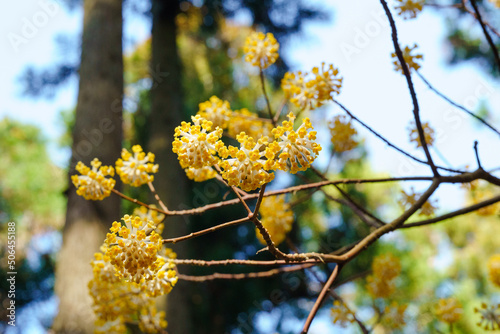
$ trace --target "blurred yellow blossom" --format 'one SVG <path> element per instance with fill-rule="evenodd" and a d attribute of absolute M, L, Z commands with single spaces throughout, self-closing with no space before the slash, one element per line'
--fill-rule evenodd
<path fill-rule="evenodd" d="M 343 152 L 348 151 L 356 147 L 359 143 L 353 138 L 357 133 L 356 129 L 351 125 L 351 120 L 347 121 L 343 115 L 337 115 L 330 124 L 331 141 L 333 146 L 333 150 L 340 153 Z"/>
<path fill-rule="evenodd" d="M 461 303 L 457 299 L 453 298 L 448 298 L 446 299 L 439 299 L 436 309 L 436 314 L 439 320 L 445 322 L 449 324 L 455 323 L 455 322 L 459 321 L 463 313 L 463 309 Z"/>
<path fill-rule="evenodd" d="M 264 197 L 259 211 L 261 215 L 261 222 L 271 236 L 272 241 L 277 245 L 284 241 L 287 233 L 291 230 L 293 221 L 293 212 L 289 204 L 285 202 L 285 195 L 280 196 L 276 196 Z M 258 239 L 262 244 L 266 245 L 266 243 L 258 229 L 256 229 L 256 234 Z"/>
<path fill-rule="evenodd" d="M 416 18 L 417 14 L 422 11 L 423 7 L 425 3 L 425 0 L 395 0 L 399 3 L 395 5 L 395 9 L 397 10 L 397 14 L 401 16 L 405 19 L 411 19 Z"/>
<path fill-rule="evenodd" d="M 279 44 L 272 33 L 265 34 L 261 32 L 254 32 L 246 39 L 244 49 L 245 57 L 245 61 L 249 63 L 262 69 L 264 69 L 275 63 L 278 57 Z"/>

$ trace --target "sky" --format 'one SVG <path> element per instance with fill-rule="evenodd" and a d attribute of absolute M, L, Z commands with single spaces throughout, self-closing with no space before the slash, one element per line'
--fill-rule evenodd
<path fill-rule="evenodd" d="M 295 70 L 309 71 L 323 62 L 335 64 L 345 81 L 337 99 L 353 113 L 391 141 L 415 156 L 425 159 L 424 153 L 408 141 L 408 128 L 413 118 L 412 105 L 405 78 L 394 71 L 390 55 L 393 50 L 390 27 L 378 1 L 362 1 L 316 0 L 311 3 L 318 4 L 331 13 L 331 19 L 326 22 L 308 24 L 303 35 L 293 39 L 285 53 Z M 81 30 L 82 15 L 80 11 L 69 12 L 55 0 L 25 0 L 9 2 L 9 11 L 0 11 L 0 47 L 2 51 L 0 65 L 0 119 L 6 116 L 40 127 L 49 143 L 49 151 L 54 162 L 64 167 L 69 153 L 57 147 L 56 140 L 63 130 L 58 116 L 61 110 L 73 108 L 76 104 L 77 82 L 71 82 L 51 100 L 29 99 L 23 96 L 19 76 L 28 65 L 42 67 L 65 57 L 75 57 L 58 49 L 54 39 L 62 34 L 78 36 Z M 417 52 L 424 55 L 421 72 L 436 88 L 456 102 L 476 111 L 482 101 L 488 101 L 494 126 L 500 129 L 500 84 L 469 63 L 451 67 L 445 64 L 450 51 L 445 45 L 445 21 L 431 10 L 424 10 L 417 19 L 406 21 L 396 18 L 400 44 L 404 46 L 418 44 Z M 499 167 L 498 151 L 499 137 L 491 131 L 471 121 L 469 117 L 451 106 L 428 89 L 417 76 L 413 76 L 423 122 L 430 122 L 437 134 L 436 149 L 430 149 L 437 164 L 462 168 L 466 166 L 476 167 L 473 145 L 475 140 L 479 140 L 479 151 L 484 169 Z M 395 176 L 412 175 L 430 175 L 429 168 L 412 162 L 377 139 L 359 126 L 355 125 L 367 147 L 374 170 Z M 148 36 L 150 27 L 144 20 L 134 19 L 130 15 L 125 17 L 125 48 L 129 50 Z M 456 208 L 462 200 L 463 194 L 458 187 L 442 186 L 436 196 L 442 209 Z M 314 124 L 330 120 L 342 110 L 332 106 L 311 115 Z M 327 323 L 323 316 L 315 323 L 311 333 L 322 333 Z M 418 191 L 426 184 L 412 184 Z"/>

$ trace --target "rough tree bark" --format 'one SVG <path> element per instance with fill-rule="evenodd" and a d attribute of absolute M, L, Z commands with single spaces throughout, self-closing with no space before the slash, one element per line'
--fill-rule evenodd
<path fill-rule="evenodd" d="M 122 32 L 122 0 L 85 0 L 84 5 L 84 14 L 79 89 L 73 138 L 72 153 L 69 174 L 75 174 L 74 167 L 79 160 L 88 165 L 95 156 L 106 165 L 113 165 L 120 153 L 122 144 L 122 105 L 123 83 Z M 63 235 L 63 245 L 57 262 L 55 290 L 59 300 L 59 312 L 54 322 L 53 329 L 58 333 L 93 333 L 94 318 L 91 306 L 91 299 L 88 293 L 87 285 L 92 276 L 90 262 L 104 240 L 106 232 L 113 221 L 120 219 L 120 199 L 115 195 L 100 201 L 87 201 L 76 194 L 74 186 L 69 184 L 66 220 Z"/>
<path fill-rule="evenodd" d="M 176 156 L 172 151 L 172 145 L 174 130 L 182 120 L 183 96 L 181 81 L 182 70 L 176 42 L 177 30 L 175 20 L 176 16 L 179 11 L 179 0 L 152 0 L 152 55 L 151 66 L 153 83 L 151 93 L 150 135 L 148 149 L 156 155 L 156 161 L 160 166 L 159 174 L 155 179 L 156 190 L 168 207 L 172 209 L 184 208 L 187 203 L 186 189 L 187 185 L 185 173 L 180 167 Z M 191 333 L 193 324 L 190 320 L 189 305 L 187 298 L 188 294 L 184 292 L 181 281 L 167 298 L 168 333 Z M 187 231 L 185 217 L 170 217 L 165 222 L 167 235 L 183 235 Z M 182 257 L 186 252 L 185 243 L 172 248 Z"/>

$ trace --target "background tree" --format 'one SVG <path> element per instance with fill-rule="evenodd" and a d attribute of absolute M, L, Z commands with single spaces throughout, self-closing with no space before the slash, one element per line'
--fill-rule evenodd
<path fill-rule="evenodd" d="M 88 165 L 93 157 L 99 158 L 105 164 L 112 164 L 121 150 L 122 142 L 122 107 L 123 85 L 122 34 L 122 0 L 90 0 L 84 2 L 84 14 L 81 61 L 79 71 L 79 89 L 73 133 L 72 154 L 70 166 L 75 166 L 77 161 L 85 161 Z M 65 227 L 63 234 L 63 245 L 57 260 L 55 290 L 59 298 L 59 312 L 54 322 L 54 331 L 61 333 L 89 333 L 93 331 L 91 300 L 87 291 L 87 285 L 92 276 L 92 271 L 89 264 L 106 233 L 107 227 L 120 216 L 120 200 L 116 198 L 105 199 L 101 202 L 89 202 L 76 195 L 74 187 L 70 181 Z"/>

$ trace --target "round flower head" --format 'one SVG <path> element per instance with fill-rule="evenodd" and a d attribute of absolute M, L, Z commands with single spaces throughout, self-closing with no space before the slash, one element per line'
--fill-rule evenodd
<path fill-rule="evenodd" d="M 126 215 L 121 219 L 125 222 L 125 226 L 115 221 L 110 229 L 112 233 L 108 233 L 106 239 L 109 248 L 106 254 L 110 257 L 111 262 L 115 267 L 118 275 L 124 278 L 128 281 L 138 283 L 143 279 L 148 277 L 148 267 L 152 265 L 156 260 L 158 251 L 161 249 L 162 243 L 160 235 L 153 231 L 155 227 L 152 221 L 143 220 L 139 217 Z"/>
<path fill-rule="evenodd" d="M 411 54 L 414 49 L 417 48 L 417 44 L 413 44 L 415 45 L 411 48 L 407 46 L 402 50 L 403 56 L 404 59 L 407 65 L 410 73 L 412 69 L 416 71 L 417 70 L 421 67 L 417 62 L 423 59 L 423 55 L 419 54 L 413 55 Z M 401 73 L 404 74 L 403 70 L 398 58 L 397 57 L 396 53 L 394 52 L 395 53 L 391 53 L 391 57 L 395 59 L 393 62 L 396 71 Z"/>
<path fill-rule="evenodd" d="M 214 127 L 219 127 L 223 129 L 227 128 L 232 112 L 230 108 L 229 102 L 221 100 L 215 96 L 213 96 L 207 101 L 203 102 L 199 104 L 199 108 L 198 115 L 207 120 L 212 122 Z"/>
<path fill-rule="evenodd" d="M 403 208 L 407 208 L 415 204 L 422 194 L 415 193 L 413 186 L 407 194 L 404 190 L 401 191 L 402 197 L 399 202 L 399 203 Z M 436 203 L 437 203 L 437 199 L 433 201 L 428 200 L 421 206 L 420 210 L 419 215 L 432 216 L 437 208 Z"/>
<path fill-rule="evenodd" d="M 258 118 L 257 114 L 250 112 L 248 109 L 244 108 L 233 112 L 232 116 L 229 123 L 228 132 L 229 136 L 236 138 L 236 136 L 243 132 L 249 136 L 256 140 L 264 136 L 268 136 L 271 134 L 272 126 L 272 122 L 267 122 Z"/>
<path fill-rule="evenodd" d="M 275 63 L 278 57 L 279 44 L 272 33 L 265 34 L 261 32 L 253 32 L 246 40 L 244 48 L 245 57 L 245 61 L 253 65 L 264 69 Z"/>
<path fill-rule="evenodd" d="M 397 14 L 401 16 L 406 20 L 407 19 L 411 19 L 416 18 L 417 14 L 422 11 L 423 7 L 425 3 L 425 0 L 395 0 L 399 3 L 395 6 L 396 11 L 397 9 Z"/>
<path fill-rule="evenodd" d="M 142 332 L 147 333 L 156 333 L 165 332 L 161 329 L 167 328 L 167 322 L 165 319 L 166 313 L 163 311 L 158 312 L 154 306 L 149 309 L 142 309 L 139 316 L 139 328 Z"/>
<path fill-rule="evenodd" d="M 113 178 L 104 178 L 107 176 L 114 176 L 114 170 L 112 166 L 101 166 L 102 163 L 96 158 L 91 163 L 92 169 L 91 169 L 81 162 L 78 162 L 75 169 L 82 175 L 72 175 L 71 179 L 77 190 L 77 194 L 83 197 L 87 200 L 101 200 L 109 196 L 116 182 Z"/>
<path fill-rule="evenodd" d="M 435 132 L 430 126 L 428 122 L 424 122 L 422 126 L 424 132 L 424 136 L 426 144 L 429 146 L 433 145 L 435 138 Z M 417 129 L 415 123 L 412 123 L 411 127 L 409 128 L 410 132 L 410 142 L 412 142 L 416 143 L 417 148 L 422 147 L 422 143 L 421 143 L 419 134 Z"/>
<path fill-rule="evenodd" d="M 244 133 L 242 133 L 236 137 L 240 145 L 239 149 L 233 146 L 225 147 L 222 143 L 218 145 L 218 152 L 224 160 L 219 164 L 223 171 L 222 176 L 230 186 L 236 186 L 246 191 L 254 190 L 274 179 L 274 174 L 265 171 L 271 169 L 273 161 L 261 159 L 265 156 L 265 148 L 268 142 L 268 137 L 261 137 L 255 144 L 255 140 Z M 228 159 L 228 156 L 233 157 Z"/>
<path fill-rule="evenodd" d="M 204 166 L 211 166 L 219 161 L 214 155 L 216 151 L 215 144 L 221 137 L 223 132 L 222 128 L 218 127 L 213 131 L 209 132 L 212 128 L 212 122 L 203 119 L 200 115 L 192 116 L 193 125 L 190 123 L 182 122 L 175 130 L 175 139 L 173 143 L 173 152 L 177 154 L 181 167 L 185 169 L 190 167 L 197 168 L 201 168 Z"/>
<path fill-rule="evenodd" d="M 202 182 L 216 177 L 217 173 L 212 167 L 204 166 L 205 167 L 197 168 L 193 168 L 193 167 L 185 169 L 186 175 L 187 175 L 189 179 L 193 180 L 196 182 Z"/>
<path fill-rule="evenodd" d="M 261 215 L 261 220 L 262 224 L 270 234 L 273 242 L 277 245 L 284 241 L 287 233 L 291 230 L 293 221 L 293 212 L 287 202 L 286 204 L 284 195 L 282 196 L 278 196 L 264 197 L 259 211 Z M 266 243 L 258 229 L 256 229 L 256 234 L 258 239 L 262 244 L 266 245 Z"/>
<path fill-rule="evenodd" d="M 164 224 L 162 223 L 165 217 L 165 215 L 161 213 L 157 212 L 159 211 L 149 209 L 143 206 L 134 209 L 133 214 L 134 216 L 138 216 L 141 220 L 146 221 L 151 221 L 155 227 L 155 232 L 159 234 L 163 233 Z M 152 208 L 156 208 L 156 207 L 153 203 L 152 205 L 148 205 Z"/>
<path fill-rule="evenodd" d="M 488 262 L 489 277 L 492 283 L 498 287 L 500 287 L 500 254 L 496 254 L 492 256 L 491 256 Z"/>
<path fill-rule="evenodd" d="M 396 288 L 395 281 L 393 280 L 385 280 L 377 276 L 373 275 L 368 275 L 367 280 L 366 289 L 371 296 L 375 298 L 386 298 L 390 296 L 395 292 Z"/>
<path fill-rule="evenodd" d="M 475 307 L 474 312 L 480 314 L 480 320 L 477 324 L 478 327 L 482 327 L 486 331 L 490 331 L 488 330 L 494 331 L 500 329 L 500 304 L 494 305 L 488 305 L 483 302 L 480 309 L 476 308 Z"/>
<path fill-rule="evenodd" d="M 149 174 L 147 173 L 156 173 L 158 170 L 158 164 L 153 164 L 155 157 L 153 153 L 144 154 L 142 147 L 139 145 L 134 145 L 132 148 L 133 155 L 125 148 L 122 149 L 121 158 L 116 161 L 116 170 L 123 183 L 137 187 L 149 182 L 153 182 L 154 176 Z"/>
<path fill-rule="evenodd" d="M 177 273 L 175 269 L 175 265 L 172 260 L 176 258 L 176 254 L 170 249 L 166 249 L 161 251 L 152 267 L 151 279 L 144 282 L 145 284 L 141 286 L 148 296 L 155 297 L 165 294 L 168 294 L 176 284 L 178 280 Z"/>
<path fill-rule="evenodd" d="M 396 278 L 400 274 L 401 270 L 401 264 L 399 258 L 389 253 L 388 253 L 377 256 L 373 261 L 372 266 L 372 270 L 374 275 L 384 280 L 392 280 Z"/>
<path fill-rule="evenodd" d="M 407 309 L 408 305 L 399 305 L 397 302 L 393 301 L 390 305 L 385 307 L 384 316 L 382 321 L 385 326 L 392 329 L 403 329 L 406 323 L 404 318 L 406 309 Z"/>
<path fill-rule="evenodd" d="M 315 159 L 321 149 L 320 145 L 314 142 L 316 138 L 316 131 L 308 131 L 313 129 L 312 125 L 309 118 L 305 118 L 299 128 L 295 132 L 293 129 L 295 118 L 293 113 L 288 113 L 288 121 L 283 121 L 282 125 L 273 129 L 272 132 L 277 141 L 271 143 L 266 150 L 266 156 L 271 159 L 277 157 L 274 168 L 286 171 L 290 171 L 294 174 L 300 171 L 305 171 Z"/>
<path fill-rule="evenodd" d="M 336 116 L 330 124 L 331 140 L 333 147 L 334 151 L 341 153 L 342 152 L 348 151 L 354 148 L 358 145 L 358 142 L 353 138 L 357 133 L 356 129 L 352 125 L 350 120 L 346 121 L 344 116 L 338 115 L 340 116 Z"/>
<path fill-rule="evenodd" d="M 449 324 L 455 323 L 455 322 L 459 321 L 463 313 L 463 309 L 460 302 L 454 298 L 448 298 L 446 299 L 439 299 L 438 304 L 436 308 L 436 314 L 439 320 L 445 322 Z"/>
<path fill-rule="evenodd" d="M 398 277 L 401 271 L 401 264 L 399 258 L 391 254 L 383 254 L 376 257 L 375 258 L 372 264 L 372 270 L 373 274 L 367 277 L 367 285 L 366 287 L 370 295 L 371 295 L 375 298 L 386 298 L 393 294 L 396 289 L 395 279 Z"/>
<path fill-rule="evenodd" d="M 332 100 L 332 93 L 339 94 L 342 83 L 342 78 L 338 77 L 338 70 L 331 65 L 325 70 L 325 63 L 322 63 L 321 68 L 315 66 L 312 70 L 312 78 L 308 80 L 308 73 L 299 72 L 293 73 L 287 72 L 282 80 L 281 85 L 286 97 L 290 99 L 291 102 L 301 109 L 306 110 L 312 110 L 321 106 L 327 101 Z"/>
<path fill-rule="evenodd" d="M 353 313 L 348 309 L 346 307 L 341 301 L 337 300 L 335 300 L 331 309 L 331 316 L 334 324 L 336 324 L 343 328 L 347 328 L 350 323 L 351 325 L 355 321 Z"/>
<path fill-rule="evenodd" d="M 116 275 L 116 271 L 110 260 L 109 256 L 102 254 L 108 251 L 105 245 L 101 247 L 101 253 L 95 253 L 95 260 L 91 262 L 93 270 L 93 279 L 88 283 L 89 293 L 93 301 L 93 310 L 97 317 L 96 326 L 104 330 L 115 325 L 117 320 L 120 322 L 127 318 L 130 312 L 134 313 L 134 306 L 131 302 L 130 296 L 140 292 L 140 289 L 132 283 L 126 282 L 122 280 Z"/>

